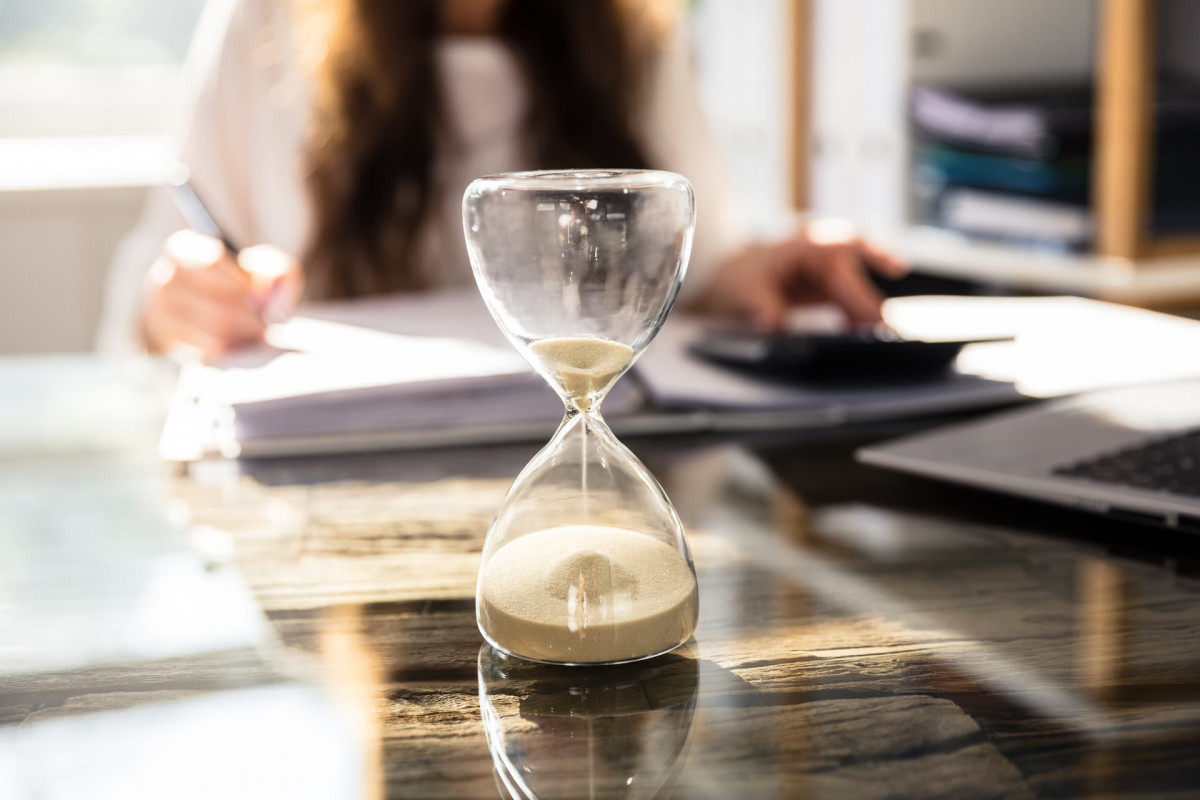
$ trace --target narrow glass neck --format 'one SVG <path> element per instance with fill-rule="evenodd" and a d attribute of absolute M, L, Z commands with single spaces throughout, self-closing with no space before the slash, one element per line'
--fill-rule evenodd
<path fill-rule="evenodd" d="M 595 402 L 589 406 L 581 409 L 569 400 L 564 403 L 565 413 L 564 422 L 568 422 L 578 418 L 582 418 L 586 421 L 603 421 L 599 401 Z"/>

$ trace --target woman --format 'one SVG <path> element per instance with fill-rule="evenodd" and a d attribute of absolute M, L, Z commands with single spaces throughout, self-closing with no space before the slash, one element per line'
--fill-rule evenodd
<path fill-rule="evenodd" d="M 879 319 L 879 299 L 860 268 L 863 262 L 889 275 L 902 271 L 894 259 L 846 233 L 823 237 L 808 231 L 772 245 L 741 242 L 719 167 L 720 159 L 700 112 L 686 46 L 667 4 L 626 0 L 296 0 L 213 0 L 202 19 L 189 65 L 191 108 L 179 151 L 196 188 L 234 241 L 253 244 L 234 261 L 218 242 L 187 231 L 167 236 L 180 223 L 164 198 L 156 198 L 119 253 L 110 285 L 101 345 L 165 351 L 189 346 L 208 358 L 261 336 L 266 322 L 289 312 L 307 281 L 307 298 L 335 298 L 468 284 L 472 281 L 461 230 L 459 203 L 466 184 L 478 175 L 522 169 L 620 166 L 666 168 L 686 175 L 696 188 L 700 218 L 683 302 L 697 309 L 750 318 L 765 328 L 779 327 L 791 303 L 832 298 L 855 322 Z"/>

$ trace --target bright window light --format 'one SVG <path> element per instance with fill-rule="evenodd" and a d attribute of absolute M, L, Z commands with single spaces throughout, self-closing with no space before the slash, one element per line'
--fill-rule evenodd
<path fill-rule="evenodd" d="M 0 138 L 58 136 L 108 136 L 161 134 L 165 131 L 177 91 L 179 76 L 193 29 L 205 0 L 173 0 L 167 3 L 144 0 L 3 0 L 0 4 Z"/>

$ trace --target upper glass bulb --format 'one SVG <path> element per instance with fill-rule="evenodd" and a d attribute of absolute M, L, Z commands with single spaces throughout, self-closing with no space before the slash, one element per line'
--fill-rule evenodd
<path fill-rule="evenodd" d="M 582 410 L 598 402 L 655 336 L 677 295 L 685 273 L 694 231 L 695 203 L 689 181 L 674 173 L 642 170 L 599 170 L 595 171 L 510 173 L 477 179 L 468 187 L 463 200 L 464 230 L 474 273 L 488 308 L 505 334 L 569 405 Z"/>

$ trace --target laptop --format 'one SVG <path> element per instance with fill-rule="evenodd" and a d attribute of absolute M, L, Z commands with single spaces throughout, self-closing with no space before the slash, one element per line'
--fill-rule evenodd
<path fill-rule="evenodd" d="M 1068 505 L 1125 519 L 1200 533 L 1200 379 L 1105 390 L 1003 413 L 864 448 L 856 455 L 864 463 L 962 484 Z"/>

